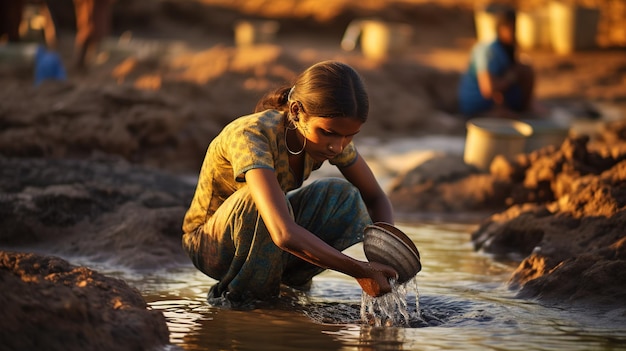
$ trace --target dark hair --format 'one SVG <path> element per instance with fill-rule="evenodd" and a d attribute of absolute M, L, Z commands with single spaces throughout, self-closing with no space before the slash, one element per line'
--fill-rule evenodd
<path fill-rule="evenodd" d="M 498 11 L 495 20 L 496 25 L 496 29 L 502 26 L 511 26 L 515 27 L 516 21 L 516 12 L 514 8 L 508 7 L 504 7 Z"/>
<path fill-rule="evenodd" d="M 357 72 L 347 64 L 335 61 L 323 61 L 310 67 L 297 77 L 293 85 L 282 87 L 264 96 L 257 104 L 255 111 L 258 112 L 267 109 L 274 109 L 284 112 L 288 112 L 288 98 L 292 87 L 291 100 L 300 102 L 303 112 L 308 115 L 331 118 L 336 117 L 354 117 L 365 123 L 369 110 L 369 103 L 368 96 L 361 78 Z"/>

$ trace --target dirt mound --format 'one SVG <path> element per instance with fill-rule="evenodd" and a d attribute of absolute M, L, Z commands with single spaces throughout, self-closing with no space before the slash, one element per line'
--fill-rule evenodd
<path fill-rule="evenodd" d="M 218 45 L 205 50 L 191 50 L 161 57 L 118 56 L 85 77 L 65 82 L 47 82 L 35 88 L 29 79 L 12 76 L 0 88 L 4 101 L 0 107 L 0 146 L 5 156 L 69 158 L 85 158 L 95 152 L 119 155 L 132 162 L 163 168 L 171 171 L 197 173 L 208 145 L 224 125 L 236 118 L 253 112 L 256 103 L 267 91 L 289 83 L 310 64 L 277 45 L 263 45 L 239 48 Z M 345 59 L 362 73 L 368 87 L 372 109 L 363 134 L 399 133 L 424 134 L 436 130 L 441 133 L 460 133 L 463 129 L 463 121 L 445 113 L 455 109 L 455 95 L 451 93 L 459 75 L 438 70 L 399 58 L 372 69 L 358 57 Z"/>
<path fill-rule="evenodd" d="M 510 281 L 511 288 L 520 290 L 519 296 L 534 297 L 557 303 L 573 302 L 623 304 L 626 282 L 620 272 L 626 265 L 624 254 L 626 207 L 626 121 L 607 124 L 598 140 L 590 141 L 588 137 L 568 138 L 558 149 L 552 146 L 519 156 L 512 162 L 500 157 L 492 162 L 489 173 L 481 173 L 468 166 L 462 167 L 462 160 L 450 156 L 435 158 L 412 170 L 398 180 L 390 195 L 396 209 L 410 213 L 425 211 L 450 213 L 483 210 L 505 210 L 486 219 L 472 235 L 472 240 L 477 250 L 522 261 Z"/>
<path fill-rule="evenodd" d="M 4 349 L 15 350 L 37 349 L 54 350 L 143 350 L 168 344 L 169 333 L 164 316 L 160 311 L 148 310 L 147 305 L 137 290 L 130 287 L 122 280 L 107 277 L 86 268 L 73 266 L 59 258 L 29 254 L 0 251 L 0 286 L 3 292 L 0 301 L 3 307 L 0 313 L 0 342 Z"/>
<path fill-rule="evenodd" d="M 195 186 L 180 179 L 155 170 L 131 165 L 120 159 L 58 160 L 48 159 L 0 158 L 0 225 L 3 229 L 0 235 L 0 241 L 4 248 L 39 251 L 64 257 L 79 257 L 94 262 L 138 270 L 151 270 L 189 263 L 181 247 L 182 220 L 192 196 Z"/>

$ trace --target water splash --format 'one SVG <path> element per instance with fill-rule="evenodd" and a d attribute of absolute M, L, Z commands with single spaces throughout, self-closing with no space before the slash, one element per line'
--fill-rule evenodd
<path fill-rule="evenodd" d="M 417 281 L 415 277 L 403 284 L 399 284 L 394 280 L 389 280 L 393 291 L 380 297 L 372 297 L 364 292 L 362 293 L 360 314 L 363 322 L 372 326 L 388 326 L 409 327 L 411 320 L 420 319 L 419 296 Z M 408 308 L 407 297 L 411 292 L 415 294 L 415 310 L 410 312 Z"/>

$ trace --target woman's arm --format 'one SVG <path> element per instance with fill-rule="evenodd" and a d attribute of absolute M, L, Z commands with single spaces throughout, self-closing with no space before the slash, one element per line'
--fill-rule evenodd
<path fill-rule="evenodd" d="M 286 199 L 276 179 L 274 171 L 269 169 L 254 169 L 247 172 L 245 176 L 253 199 L 262 218 L 275 244 L 282 249 L 306 261 L 321 267 L 335 270 L 354 277 L 359 283 L 365 292 L 373 296 L 379 296 L 390 291 L 389 278 L 397 277 L 397 273 L 391 268 L 385 265 L 360 261 L 345 255 L 299 225 L 290 217 Z"/>
<path fill-rule="evenodd" d="M 501 104 L 503 101 L 502 94 L 512 85 L 517 81 L 517 63 L 511 62 L 508 57 L 498 45 L 479 45 L 472 54 L 475 65 L 476 77 L 480 93 L 486 99 L 493 99 L 496 104 Z M 493 73 L 498 72 L 498 75 Z"/>
<path fill-rule="evenodd" d="M 358 188 L 367 208 L 371 218 L 375 222 L 386 222 L 394 225 L 392 206 L 387 196 L 378 183 L 371 170 L 361 155 L 358 155 L 356 162 L 348 167 L 339 169 L 346 179 Z"/>
<path fill-rule="evenodd" d="M 493 99 L 497 104 L 501 104 L 503 102 L 502 93 L 517 81 L 517 73 L 515 67 L 511 67 L 502 77 L 496 77 L 486 70 L 477 72 L 477 79 L 481 95 L 486 99 Z"/>

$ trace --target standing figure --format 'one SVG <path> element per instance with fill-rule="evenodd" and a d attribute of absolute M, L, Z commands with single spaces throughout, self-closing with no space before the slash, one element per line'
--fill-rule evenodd
<path fill-rule="evenodd" d="M 468 70 L 462 75 L 458 89 L 458 95 L 460 112 L 467 117 L 495 111 L 497 115 L 509 116 L 529 110 L 534 88 L 534 72 L 530 65 L 520 62 L 517 52 L 516 35 L 516 16 L 514 10 L 504 10 L 498 16 L 496 22 L 496 39 L 491 42 L 478 42 L 472 49 Z"/>
<path fill-rule="evenodd" d="M 90 54 L 96 51 L 103 38 L 109 33 L 111 24 L 112 6 L 115 0 L 73 0 L 76 23 L 75 51 L 74 66 L 80 69 L 85 68 Z M 20 38 L 19 29 L 25 4 L 25 0 L 0 0 L 0 39 L 6 36 L 9 42 L 18 42 Z M 45 18 L 45 26 L 44 31 L 45 39 L 48 49 L 56 49 L 57 45 L 56 30 L 58 23 L 54 23 L 58 17 L 57 13 L 67 4 L 59 0 L 29 0 L 28 3 L 41 5 L 41 12 Z"/>
<path fill-rule="evenodd" d="M 104 37 L 109 33 L 113 0 L 74 0 L 76 20 L 76 27 L 77 31 L 75 41 L 75 55 L 74 66 L 78 68 L 84 68 L 89 55 L 97 50 L 98 46 Z"/>
<path fill-rule="evenodd" d="M 313 277 L 326 269 L 336 270 L 355 278 L 365 292 L 373 296 L 379 296 L 391 290 L 389 279 L 398 277 L 396 271 L 389 266 L 361 261 L 345 255 L 341 251 L 363 240 L 363 229 L 374 221 L 393 223 L 391 204 L 364 160 L 359 154 L 352 140 L 368 117 L 368 96 L 360 76 L 348 65 L 333 61 L 325 61 L 312 66 L 297 77 L 294 83 L 272 92 L 259 101 L 255 113 L 234 119 L 209 145 L 200 173 L 196 191 L 183 223 L 183 246 L 196 268 L 219 282 L 209 291 L 209 299 L 227 300 L 238 305 L 278 297 L 281 284 L 296 288 L 309 287 Z M 302 183 L 326 161 L 337 167 L 345 178 L 321 178 L 306 185 Z"/>

